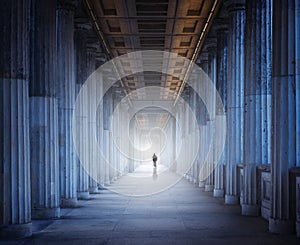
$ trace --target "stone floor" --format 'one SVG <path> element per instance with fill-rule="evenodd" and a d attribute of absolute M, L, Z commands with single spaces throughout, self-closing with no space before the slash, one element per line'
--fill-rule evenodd
<path fill-rule="evenodd" d="M 79 201 L 79 207 L 74 209 L 62 209 L 62 219 L 49 221 L 33 221 L 34 235 L 30 238 L 0 242 L 2 244 L 99 244 L 183 244 L 265 244 L 300 244 L 300 239 L 295 236 L 281 236 L 268 233 L 268 223 L 261 218 L 241 216 L 240 207 L 224 205 L 224 200 L 212 197 L 212 193 L 206 193 L 201 189 L 183 179 L 173 187 L 159 194 L 146 197 L 128 197 L 113 193 L 108 190 L 102 190 L 100 194 L 92 195 L 92 200 Z"/>

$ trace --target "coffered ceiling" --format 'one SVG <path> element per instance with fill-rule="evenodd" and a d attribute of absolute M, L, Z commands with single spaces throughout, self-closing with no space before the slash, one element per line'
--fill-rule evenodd
<path fill-rule="evenodd" d="M 88 12 L 103 48 L 109 58 L 113 58 L 131 52 L 143 50 L 158 50 L 172 52 L 195 62 L 197 58 L 212 23 L 221 5 L 221 0 L 84 0 L 85 7 Z M 186 69 L 182 69 L 183 65 L 178 62 L 174 62 L 170 64 L 174 74 L 170 75 L 153 72 L 143 72 L 125 77 L 122 81 L 126 94 L 129 94 L 131 100 L 143 100 L 145 91 L 139 89 L 148 86 L 157 86 L 165 88 L 160 94 L 160 100 L 175 100 L 179 97 L 183 90 L 185 85 L 182 79 L 185 75 Z M 147 127 L 147 116 L 140 114 L 136 118 L 140 126 Z M 166 114 L 156 114 L 156 116 L 162 126 L 167 120 Z M 122 64 L 124 70 L 130 70 L 130 62 L 126 64 Z M 150 116 L 155 117 L 155 113 Z M 156 120 L 152 117 L 151 121 Z"/>
<path fill-rule="evenodd" d="M 195 61 L 205 37 L 209 30 L 211 24 L 220 6 L 221 0 L 85 0 L 85 4 L 91 16 L 105 51 L 112 58 L 131 52 L 141 50 L 159 50 L 172 52 L 189 59 Z M 180 73 L 181 64 L 174 64 L 174 68 L 178 73 L 173 76 L 149 72 L 126 77 L 123 82 L 127 92 L 128 93 L 145 86 L 159 86 L 167 88 L 171 93 L 166 90 L 164 95 L 162 95 L 162 99 L 173 99 L 180 89 L 182 82 L 178 77 L 185 75 Z M 132 99 L 139 98 L 139 93 L 131 93 Z"/>

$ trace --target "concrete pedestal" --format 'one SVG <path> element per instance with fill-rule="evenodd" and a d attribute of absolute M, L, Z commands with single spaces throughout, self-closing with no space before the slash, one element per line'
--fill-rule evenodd
<path fill-rule="evenodd" d="M 272 233 L 280 234 L 283 235 L 288 234 L 292 234 L 294 231 L 294 222 L 290 220 L 277 219 L 271 218 L 269 220 L 269 231 Z"/>
<path fill-rule="evenodd" d="M 77 196 L 78 200 L 89 200 L 90 199 L 90 195 L 89 191 L 84 191 L 80 192 L 77 192 Z"/>
<path fill-rule="evenodd" d="M 18 224 L 10 225 L 0 226 L 0 237 L 4 239 L 9 239 L 13 238 L 14 239 L 26 237 L 30 237 L 32 234 L 32 222 L 25 224 Z"/>
<path fill-rule="evenodd" d="M 208 192 L 212 192 L 214 189 L 214 185 L 205 185 L 205 191 Z"/>
<path fill-rule="evenodd" d="M 70 208 L 77 207 L 78 205 L 78 203 L 77 198 L 73 198 L 67 199 L 62 198 L 61 201 L 61 205 L 59 205 L 63 208 Z"/>
<path fill-rule="evenodd" d="M 60 207 L 56 207 L 58 208 L 36 208 L 32 210 L 32 219 L 45 219 L 60 218 Z"/>
<path fill-rule="evenodd" d="M 224 196 L 224 190 L 222 189 L 214 189 L 213 191 L 213 195 L 214 197 L 223 198 Z"/>
<path fill-rule="evenodd" d="M 260 209 L 261 211 L 260 205 L 252 205 L 242 204 L 242 215 L 249 216 L 259 216 L 260 214 Z"/>
<path fill-rule="evenodd" d="M 206 182 L 207 181 L 199 181 L 199 187 L 201 188 L 205 188 Z"/>
<path fill-rule="evenodd" d="M 231 205 L 235 205 L 239 204 L 239 196 L 235 195 L 225 195 L 225 204 Z"/>
<path fill-rule="evenodd" d="M 98 189 L 97 185 L 96 187 L 90 187 L 89 190 L 90 194 L 99 194 L 100 192 Z"/>

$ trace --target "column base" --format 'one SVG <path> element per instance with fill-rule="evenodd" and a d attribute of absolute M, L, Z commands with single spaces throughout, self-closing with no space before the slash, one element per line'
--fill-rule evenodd
<path fill-rule="evenodd" d="M 32 209 L 31 215 L 32 213 L 32 219 L 51 219 L 60 218 L 60 207 L 56 207 L 58 208 L 36 208 Z"/>
<path fill-rule="evenodd" d="M 197 179 L 195 177 L 193 180 L 194 185 L 195 184 L 197 184 Z"/>
<path fill-rule="evenodd" d="M 28 237 L 32 236 L 32 222 L 25 224 L 24 224 L 4 225 L 0 226 L 0 238 L 2 239 L 21 238 Z"/>
<path fill-rule="evenodd" d="M 294 222 L 293 222 L 290 220 L 285 220 L 279 219 L 269 218 L 269 232 L 278 234 L 285 235 L 292 234 L 294 231 Z"/>
<path fill-rule="evenodd" d="M 300 222 L 296 222 L 296 231 L 297 237 L 300 237 Z"/>
<path fill-rule="evenodd" d="M 224 190 L 222 189 L 214 189 L 213 192 L 213 196 L 219 198 L 223 198 L 224 196 Z"/>
<path fill-rule="evenodd" d="M 100 184 L 99 183 L 98 189 L 101 190 L 105 190 L 106 189 L 104 183 Z"/>
<path fill-rule="evenodd" d="M 239 204 L 239 197 L 235 195 L 225 195 L 225 204 L 231 205 L 235 205 Z"/>
<path fill-rule="evenodd" d="M 199 187 L 201 188 L 205 188 L 206 182 L 204 181 L 199 181 Z"/>
<path fill-rule="evenodd" d="M 98 189 L 98 187 L 90 187 L 89 189 L 89 193 L 92 194 L 99 194 L 100 193 Z"/>
<path fill-rule="evenodd" d="M 242 215 L 247 216 L 260 216 L 260 206 L 258 205 L 253 205 L 244 204 L 240 205 L 242 206 Z"/>
<path fill-rule="evenodd" d="M 77 207 L 78 203 L 77 202 L 77 198 L 72 198 L 70 199 L 61 199 L 61 207 L 64 208 L 72 208 Z"/>
<path fill-rule="evenodd" d="M 212 192 L 214 188 L 214 185 L 205 185 L 205 192 Z"/>
<path fill-rule="evenodd" d="M 262 206 L 261 209 L 261 214 L 262 218 L 266 219 L 264 220 L 269 220 L 270 216 L 270 208 L 269 208 Z"/>
<path fill-rule="evenodd" d="M 90 195 L 89 191 L 79 191 L 81 192 L 77 192 L 77 199 L 80 200 L 89 200 L 90 199 Z"/>

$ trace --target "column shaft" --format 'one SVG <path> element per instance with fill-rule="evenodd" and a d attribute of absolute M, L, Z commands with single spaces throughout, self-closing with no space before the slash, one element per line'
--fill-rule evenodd
<path fill-rule="evenodd" d="M 237 173 L 237 164 L 242 163 L 243 161 L 243 106 L 244 90 L 243 86 L 244 76 L 244 37 L 245 15 L 245 6 L 244 1 L 230 0 L 225 2 L 227 5 L 229 12 L 229 29 L 228 52 L 228 69 L 227 102 L 227 147 L 226 170 L 226 187 L 225 204 L 238 204 L 239 200 L 238 196 Z"/>
<path fill-rule="evenodd" d="M 209 79 L 212 84 L 216 85 L 216 47 L 215 43 L 211 43 L 213 44 L 207 48 L 208 52 L 208 74 L 207 74 Z M 208 161 L 208 173 L 209 173 L 205 187 L 205 191 L 213 191 L 214 187 L 214 168 L 215 156 L 214 152 L 216 146 L 212 144 L 211 144 L 209 153 L 207 161 Z M 212 91 L 206 91 L 206 93 L 208 93 L 210 100 L 210 102 L 209 102 L 212 106 L 213 110 L 212 111 L 210 116 L 209 114 L 209 120 L 207 123 L 208 126 L 207 139 L 213 139 L 215 136 L 215 100 L 216 102 L 215 94 L 212 93 Z M 210 140 L 211 143 L 214 141 Z"/>
<path fill-rule="evenodd" d="M 28 10 L 28 1 L 6 1 L 0 5 L 0 22 L 2 27 L 0 38 L 0 109 L 1 116 L 0 123 L 0 154 L 1 158 L 0 163 L 0 238 L 6 238 L 11 237 L 16 238 L 29 236 L 32 234 L 31 219 L 30 188 L 29 129 L 29 119 L 28 75 L 28 30 L 27 26 Z"/>
<path fill-rule="evenodd" d="M 60 177 L 61 207 L 71 207 L 77 205 L 77 171 L 76 160 L 74 152 L 72 134 L 72 129 L 71 124 L 72 120 L 73 108 L 75 100 L 74 48 L 74 6 L 71 1 L 60 1 L 57 10 L 57 46 L 57 78 L 56 82 L 57 90 L 59 113 L 59 153 Z"/>
<path fill-rule="evenodd" d="M 271 18 L 270 11 L 267 16 L 266 0 L 262 1 L 255 1 L 247 2 L 246 35 L 248 37 L 245 42 L 247 47 L 245 56 L 245 74 L 244 123 L 244 162 L 245 166 L 244 171 L 244 188 L 242 210 L 242 215 L 249 215 L 258 216 L 260 213 L 259 199 L 258 195 L 260 186 L 257 186 L 257 166 L 264 164 L 268 164 L 268 148 L 270 148 L 269 141 L 270 136 L 268 133 L 270 128 L 270 119 L 268 115 L 270 108 L 267 103 L 270 98 L 270 72 L 268 72 L 271 60 L 268 60 L 271 46 L 271 37 L 267 35 L 264 23 Z"/>
<path fill-rule="evenodd" d="M 87 64 L 86 62 L 87 70 L 87 76 L 90 76 L 95 70 L 95 55 L 96 49 L 88 43 L 86 51 L 86 58 Z M 92 154 L 89 154 L 89 171 L 95 173 L 98 171 L 98 166 L 97 162 L 98 156 L 92 153 L 96 152 L 95 148 L 98 146 L 93 143 L 94 142 L 89 142 L 89 152 Z M 94 87 L 90 87 L 89 96 L 89 103 L 91 104 L 95 104 L 97 100 L 97 89 L 99 89 L 98 84 L 94 83 L 92 83 L 96 85 Z M 96 129 L 96 111 L 92 111 L 92 107 L 90 106 L 89 106 L 88 110 L 90 117 L 89 115 L 90 120 L 88 123 L 90 128 Z M 90 176 L 89 177 L 89 189 L 90 193 L 97 193 L 98 191 L 97 183 L 97 179 L 95 179 Z M 92 131 L 92 135 L 89 138 L 95 137 L 96 131 Z"/>
<path fill-rule="evenodd" d="M 226 99 L 227 92 L 226 94 L 227 84 L 227 45 L 228 31 L 227 26 L 223 26 L 217 30 L 217 76 L 216 87 L 221 99 L 226 113 L 227 97 Z M 220 159 L 215 169 L 215 176 L 214 193 L 214 197 L 224 197 L 224 165 L 226 161 L 226 153 L 227 149 L 225 144 L 224 150 Z M 216 111 L 216 116 L 223 116 L 224 111 Z M 218 104 L 217 106 L 219 109 L 220 107 Z"/>
<path fill-rule="evenodd" d="M 296 28 L 295 23 L 295 0 L 285 1 L 281 0 L 273 3 L 273 24 L 274 28 L 280 28 L 280 31 L 273 31 L 273 68 L 272 73 L 273 77 L 272 84 L 272 104 L 273 108 L 272 115 L 272 157 L 271 172 L 272 194 L 271 198 L 272 204 L 271 209 L 271 213 L 269 221 L 269 231 L 275 233 L 291 233 L 294 229 L 294 222 L 290 220 L 289 175 L 289 169 L 296 165 L 296 137 L 295 133 L 296 127 L 296 113 L 299 108 L 296 108 L 297 100 L 295 90 L 296 85 L 295 82 L 295 32 Z"/>
<path fill-rule="evenodd" d="M 75 40 L 76 62 L 76 83 L 75 94 L 78 94 L 82 86 L 87 79 L 86 56 L 86 49 L 87 35 L 88 33 L 85 26 L 77 25 L 74 36 Z M 89 176 L 86 170 L 81 163 L 79 158 L 77 158 L 77 166 L 78 172 L 77 177 L 77 195 L 78 199 L 89 199 Z M 81 138 L 87 137 L 87 108 L 85 108 L 85 104 L 83 101 L 79 109 L 77 117 L 79 117 L 78 122 L 79 120 L 81 124 L 86 126 L 81 128 L 81 132 L 76 132 L 81 135 Z M 87 145 L 83 142 L 79 142 L 79 149 L 78 153 L 81 157 L 84 162 L 87 158 L 88 154 L 87 149 Z"/>
<path fill-rule="evenodd" d="M 200 132 L 200 151 L 199 149 L 200 157 L 199 178 L 199 187 L 205 187 L 208 174 L 207 164 L 206 164 L 209 146 L 207 142 L 207 133 L 208 129 L 207 120 L 208 118 L 206 106 L 200 98 L 199 112 Z M 200 88 L 200 90 L 206 91 L 206 82 L 208 71 L 208 56 L 207 52 L 203 52 L 200 58 L 200 66 L 203 71 L 201 75 Z"/>
<path fill-rule="evenodd" d="M 31 42 L 30 46 L 31 56 L 30 72 L 31 76 L 30 87 L 30 155 L 32 175 L 31 180 L 32 190 L 31 194 L 32 202 L 32 218 L 39 219 L 55 218 L 60 216 L 59 187 L 58 140 L 58 107 L 55 95 L 56 53 L 56 1 L 50 2 L 32 1 L 31 18 L 32 16 L 31 31 Z"/>

